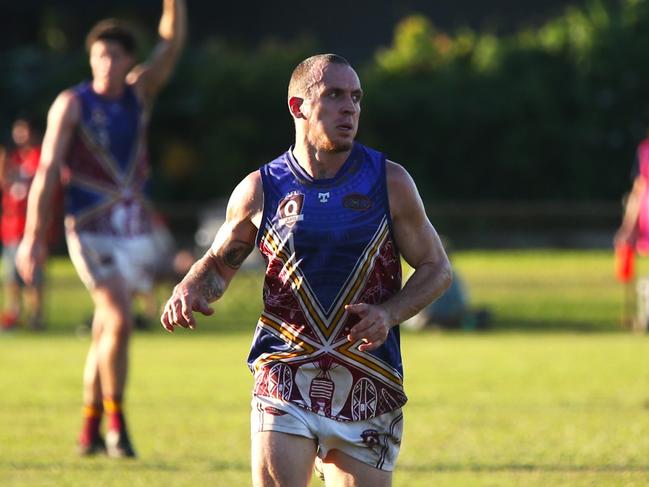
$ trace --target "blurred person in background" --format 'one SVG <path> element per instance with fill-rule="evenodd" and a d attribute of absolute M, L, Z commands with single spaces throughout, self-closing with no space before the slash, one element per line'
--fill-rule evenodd
<path fill-rule="evenodd" d="M 33 126 L 33 122 L 26 117 L 19 117 L 14 121 L 11 132 L 13 145 L 11 150 L 0 149 L 0 183 L 2 190 L 2 208 L 1 227 L 3 250 L 4 308 L 0 320 L 0 324 L 4 330 L 12 329 L 19 324 L 23 307 L 26 314 L 26 322 L 31 329 L 40 330 L 43 326 L 42 318 L 43 298 L 43 267 L 39 265 L 35 270 L 33 281 L 27 286 L 16 270 L 16 253 L 18 245 L 24 234 L 27 209 L 28 194 L 39 164 L 41 149 L 39 135 Z"/>
<path fill-rule="evenodd" d="M 184 0 L 163 0 L 163 9 L 158 31 L 160 38 L 149 60 L 136 66 L 136 42 L 132 31 L 119 20 L 109 19 L 99 22 L 89 33 L 86 42 L 93 79 L 61 92 L 50 108 L 40 164 L 29 197 L 26 230 L 18 251 L 18 269 L 27 283 L 34 282 L 36 269 L 43 262 L 45 225 L 58 172 L 65 170 L 65 228 L 69 253 L 78 274 L 90 293 L 94 304 L 91 344 L 84 371 L 84 421 L 79 440 L 79 453 L 84 456 L 106 451 L 110 457 L 134 457 L 135 452 L 129 437 L 124 414 L 123 403 L 128 365 L 128 344 L 133 325 L 132 300 L 136 292 L 150 289 L 155 256 L 151 212 L 144 192 L 149 174 L 146 133 L 154 99 L 169 78 L 178 59 L 186 38 L 186 8 Z M 105 442 L 100 433 L 100 422 L 104 413 L 108 420 Z"/>
<path fill-rule="evenodd" d="M 475 330 L 484 330 L 488 328 L 492 313 L 485 307 L 478 308 L 472 307 L 467 284 L 458 272 L 456 267 L 452 264 L 452 280 L 451 284 L 444 294 L 423 309 L 419 313 L 403 323 L 404 327 L 413 330 L 420 330 L 428 327 L 446 329 L 461 329 L 466 331 Z M 445 251 L 451 263 L 453 246 L 447 238 L 441 237 Z"/>
<path fill-rule="evenodd" d="M 248 362 L 255 379 L 251 409 L 252 476 L 254 486 L 307 486 L 315 464 L 320 469 L 328 485 L 391 486 L 393 469 L 400 449 L 403 420 L 402 407 L 407 400 L 403 387 L 399 324 L 440 296 L 449 285 L 451 268 L 438 237 L 426 214 L 414 182 L 403 167 L 386 159 L 385 155 L 355 141 L 361 107 L 362 90 L 357 74 L 345 59 L 332 53 L 307 58 L 294 69 L 289 85 L 288 107 L 295 125 L 295 145 L 282 155 L 245 177 L 230 196 L 225 220 L 209 248 L 174 289 L 160 320 L 170 333 L 175 327 L 196 328 L 194 311 L 209 315 L 214 311 L 208 304 L 219 299 L 248 255 L 256 245 L 265 258 L 264 309 L 256 327 Z M 401 255 L 416 270 L 402 288 Z"/>
<path fill-rule="evenodd" d="M 638 281 L 638 315 L 632 319 L 631 305 L 633 304 L 631 285 L 635 277 L 635 254 L 649 255 L 649 135 L 639 143 L 636 152 L 636 158 L 631 175 L 632 183 L 631 190 L 625 198 L 625 207 L 621 225 L 617 231 L 614 239 L 616 262 L 616 278 L 625 285 L 625 300 L 623 312 L 623 325 L 632 327 L 638 331 L 646 331 L 649 324 L 649 296 L 646 291 L 647 278 Z"/>
<path fill-rule="evenodd" d="M 153 245 L 155 257 L 152 262 L 152 286 L 148 289 L 139 289 L 136 295 L 140 310 L 134 317 L 134 327 L 139 330 L 149 330 L 153 328 L 153 324 L 158 322 L 161 311 L 161 304 L 155 289 L 160 286 L 164 287 L 164 292 L 168 293 L 171 288 L 182 279 L 191 267 L 195 259 L 190 250 L 185 248 L 179 248 L 174 237 L 169 228 L 163 215 L 157 211 L 153 211 L 151 216 Z"/>
<path fill-rule="evenodd" d="M 649 176 L 649 137 L 641 141 L 637 149 L 635 162 L 632 172 L 632 183 L 631 190 L 626 198 L 625 209 L 622 222 L 615 236 L 616 247 L 627 245 L 644 254 L 649 253 L 649 194 L 648 190 Z"/>

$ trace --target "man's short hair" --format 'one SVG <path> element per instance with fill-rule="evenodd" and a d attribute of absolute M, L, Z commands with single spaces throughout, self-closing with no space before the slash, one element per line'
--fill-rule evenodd
<path fill-rule="evenodd" d="M 351 64 L 343 57 L 336 54 L 329 53 L 327 54 L 321 54 L 312 56 L 299 63 L 293 71 L 289 84 L 288 91 L 289 98 L 293 96 L 305 97 L 309 95 L 311 90 L 317 81 L 314 74 L 314 67 L 323 64 L 337 64 L 351 66 Z"/>
<path fill-rule="evenodd" d="M 119 20 L 110 18 L 100 21 L 91 29 L 86 38 L 86 49 L 89 53 L 93 44 L 98 41 L 108 41 L 117 43 L 129 54 L 133 55 L 136 50 L 136 40 L 132 30 Z"/>

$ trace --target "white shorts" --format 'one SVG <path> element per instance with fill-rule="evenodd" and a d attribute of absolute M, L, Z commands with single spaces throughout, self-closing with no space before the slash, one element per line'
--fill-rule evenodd
<path fill-rule="evenodd" d="M 385 471 L 392 471 L 399 453 L 403 428 L 403 416 L 401 408 L 369 420 L 361 421 L 337 421 L 318 415 L 291 403 L 274 398 L 253 396 L 251 407 L 251 431 L 253 435 L 258 432 L 274 431 L 292 434 L 316 440 L 318 447 L 318 456 L 323 460 L 330 450 L 336 449 L 364 463 Z"/>
<path fill-rule="evenodd" d="M 117 237 L 84 232 L 78 233 L 69 230 L 65 235 L 70 257 L 81 280 L 88 289 L 93 289 L 103 282 L 115 277 L 123 279 L 129 291 L 146 292 L 152 290 L 156 259 L 156 248 L 152 235 L 148 234 L 131 237 Z"/>

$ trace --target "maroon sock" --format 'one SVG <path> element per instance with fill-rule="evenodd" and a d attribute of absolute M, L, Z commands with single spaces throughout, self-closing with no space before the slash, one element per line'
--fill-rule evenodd
<path fill-rule="evenodd" d="M 124 426 L 124 420 L 121 401 L 116 400 L 112 399 L 104 399 L 104 410 L 106 411 L 108 422 L 108 429 L 114 431 L 121 431 Z"/>
<path fill-rule="evenodd" d="M 108 416 L 108 429 L 115 431 L 122 431 L 124 424 L 124 418 L 122 412 L 118 413 L 113 413 Z"/>
<path fill-rule="evenodd" d="M 86 405 L 83 411 L 84 418 L 81 432 L 79 438 L 80 445 L 89 445 L 99 437 L 100 426 L 102 417 L 102 408 L 92 405 Z"/>

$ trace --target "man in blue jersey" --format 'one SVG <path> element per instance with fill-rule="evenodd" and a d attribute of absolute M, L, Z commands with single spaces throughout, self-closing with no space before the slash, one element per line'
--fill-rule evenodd
<path fill-rule="evenodd" d="M 307 486 L 317 458 L 328 485 L 390 486 L 403 428 L 401 407 L 405 404 L 398 324 L 412 316 L 442 294 L 451 281 L 450 266 L 439 239 L 427 217 L 414 182 L 402 166 L 387 160 L 384 155 L 355 141 L 363 93 L 358 76 L 346 60 L 332 53 L 310 57 L 296 67 L 289 82 L 288 107 L 295 124 L 295 144 L 286 152 L 243 179 L 234 190 L 228 204 L 226 220 L 210 248 L 175 288 L 160 318 L 168 332 L 177 327 L 196 328 L 194 313 L 213 314 L 209 303 L 221 297 L 246 256 L 257 246 L 266 260 L 263 311 L 257 325 L 248 361 L 255 380 L 252 403 L 252 473 L 254 486 Z M 416 270 L 402 289 L 401 285 L 401 256 Z"/>
<path fill-rule="evenodd" d="M 61 92 L 50 109 L 40 164 L 29 197 L 25 235 L 18 252 L 17 266 L 26 282 L 32 282 L 36 268 L 43 259 L 45 226 L 57 179 L 61 173 L 66 181 L 65 198 L 66 238 L 71 257 L 79 275 L 91 294 L 95 306 L 92 329 L 92 341 L 84 371 L 84 423 L 79 439 L 79 451 L 83 456 L 105 451 L 112 457 L 133 457 L 135 453 L 128 436 L 122 405 L 127 374 L 129 336 L 133 326 L 132 301 L 134 293 L 150 287 L 154 247 L 149 208 L 143 191 L 149 172 L 146 145 L 146 130 L 153 100 L 170 76 L 182 49 L 186 35 L 186 9 L 184 0 L 163 0 L 163 11 L 159 26 L 160 39 L 149 62 L 135 66 L 135 36 L 121 23 L 113 19 L 102 21 L 90 31 L 86 42 L 93 79 Z M 100 421 L 104 413 L 108 421 L 105 443 L 100 434 Z"/>

